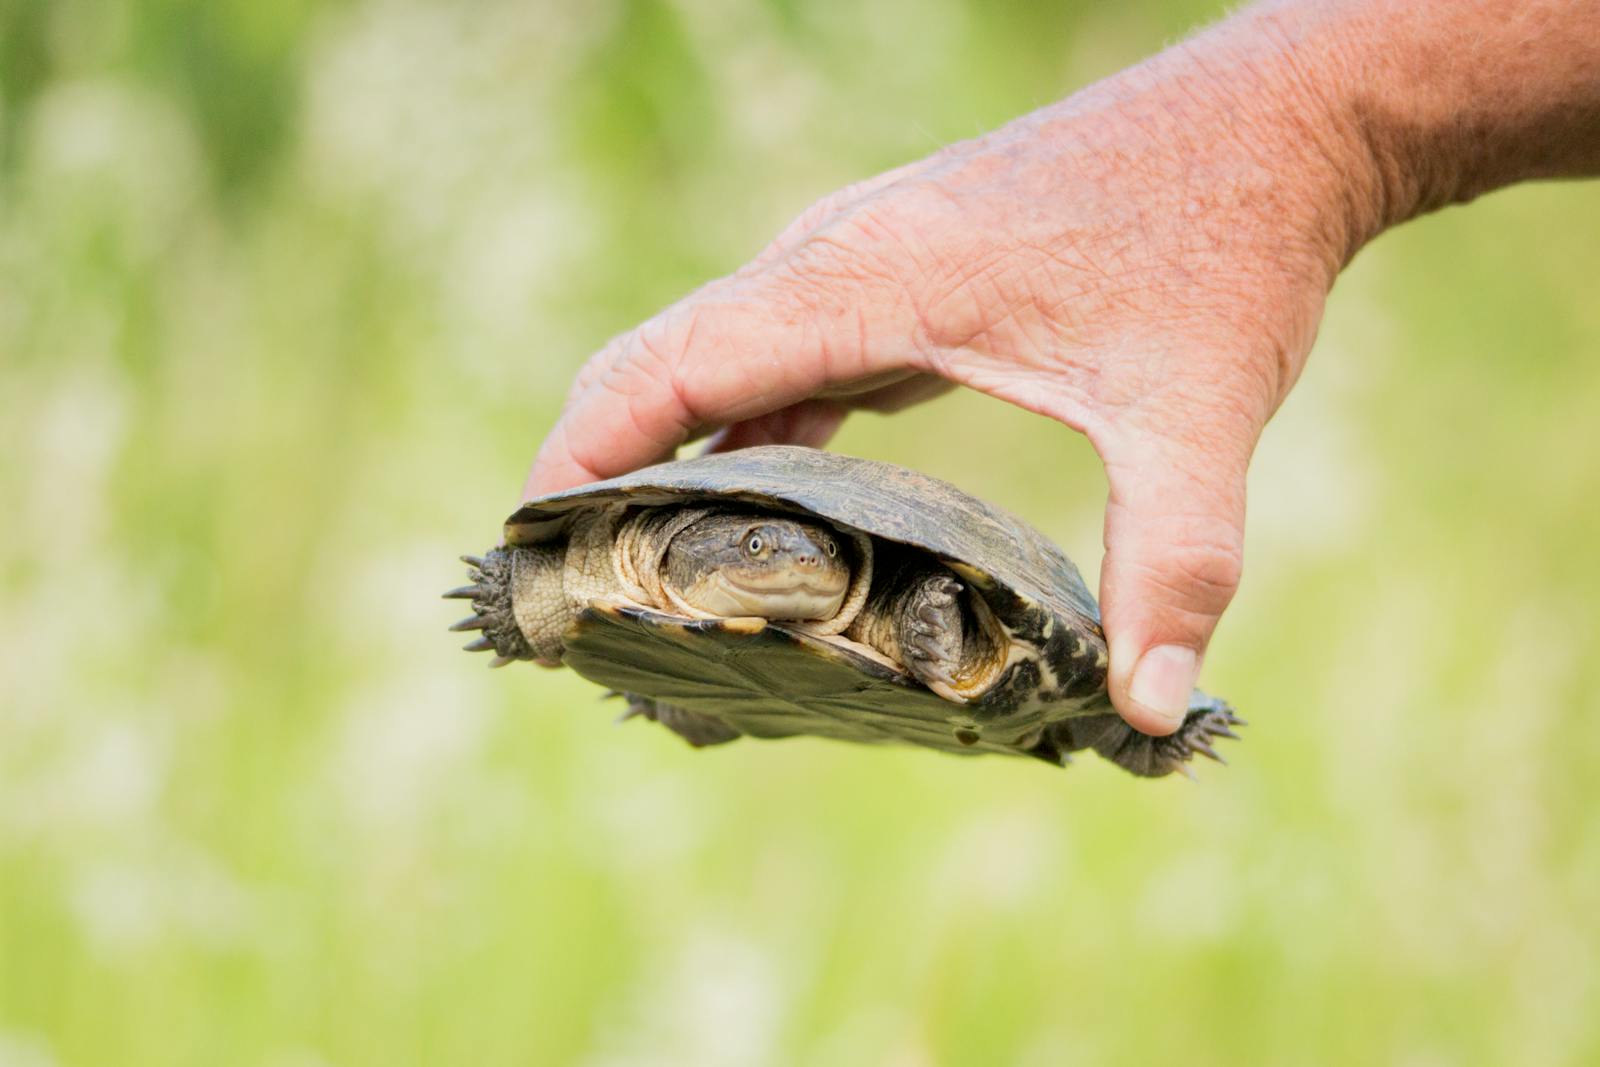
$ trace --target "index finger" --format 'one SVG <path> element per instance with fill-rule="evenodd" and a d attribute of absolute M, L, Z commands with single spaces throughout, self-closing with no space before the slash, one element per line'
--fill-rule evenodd
<path fill-rule="evenodd" d="M 523 500 L 613 476 L 666 459 L 693 434 L 775 412 L 810 397 L 829 386 L 866 377 L 889 368 L 870 364 L 866 338 L 878 332 L 871 309 L 880 305 L 869 293 L 852 291 L 831 305 L 820 304 L 815 293 L 801 293 L 794 282 L 768 279 L 713 284 L 610 343 L 586 365 L 555 427 L 542 445 L 523 488 Z"/>

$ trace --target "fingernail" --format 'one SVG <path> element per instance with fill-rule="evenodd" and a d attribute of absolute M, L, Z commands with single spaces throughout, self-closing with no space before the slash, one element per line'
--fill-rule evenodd
<path fill-rule="evenodd" d="M 1174 726 L 1182 722 L 1186 715 L 1198 672 L 1198 658 L 1194 649 L 1173 645 L 1162 645 L 1147 650 L 1137 663 L 1129 690 L 1131 699 Z"/>

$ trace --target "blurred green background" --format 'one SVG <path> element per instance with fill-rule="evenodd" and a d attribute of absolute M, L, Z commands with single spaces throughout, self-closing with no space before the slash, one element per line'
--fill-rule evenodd
<path fill-rule="evenodd" d="M 1215 3 L 743 2 L 4 0 L 0 4 L 0 945 L 0 1066 L 790 1065 L 1600 1063 L 1600 416 L 1600 189 L 1528 186 L 1410 225 L 1363 253 L 1338 286 L 1308 374 L 1266 435 L 1253 476 L 1248 575 L 1204 678 L 1253 722 L 1229 769 L 1147 784 L 1090 759 L 1070 768 L 790 740 L 695 753 L 644 722 L 618 728 L 590 685 L 530 669 L 488 673 L 446 633 L 458 553 L 490 544 L 574 369 L 604 338 L 742 261 L 816 196 L 984 129 L 1130 63 L 1220 11 Z M 1032 519 L 1095 573 L 1105 483 L 1090 450 L 1068 430 L 969 395 L 893 419 L 858 418 L 837 447 L 941 474 Z"/>

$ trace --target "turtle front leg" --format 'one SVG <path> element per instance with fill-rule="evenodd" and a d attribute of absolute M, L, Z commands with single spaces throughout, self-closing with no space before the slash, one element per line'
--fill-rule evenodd
<path fill-rule="evenodd" d="M 933 573 L 917 579 L 906 592 L 900 607 L 899 634 L 903 654 L 902 663 L 910 673 L 930 689 L 946 699 L 964 703 L 966 699 L 957 692 L 955 674 L 961 665 L 964 642 L 964 628 L 959 599 L 963 587 L 959 581 L 945 574 Z"/>
<path fill-rule="evenodd" d="M 1245 724 L 1225 701 L 1208 696 L 1196 690 L 1183 725 L 1171 735 L 1155 737 L 1136 731 L 1114 712 L 1068 719 L 1052 725 L 1045 743 L 1053 752 L 1039 751 L 1040 755 L 1058 759 L 1073 751 L 1089 749 L 1138 776 L 1158 778 L 1176 771 L 1194 777 L 1187 764 L 1197 753 L 1222 764 L 1226 762 L 1211 744 L 1217 738 L 1238 739 L 1231 727 Z"/>
<path fill-rule="evenodd" d="M 963 585 L 945 570 L 903 567 L 879 585 L 846 636 L 872 647 L 901 665 L 911 675 L 942 698 L 963 704 L 968 700 L 957 690 L 957 673 L 960 669 L 967 632 L 960 601 Z"/>

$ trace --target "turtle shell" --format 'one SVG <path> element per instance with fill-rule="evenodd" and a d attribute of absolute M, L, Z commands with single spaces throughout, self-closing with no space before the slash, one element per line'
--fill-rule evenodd
<path fill-rule="evenodd" d="M 956 752 L 1027 752 L 1058 759 L 1044 732 L 1049 723 L 1110 710 L 1105 690 L 1106 651 L 1096 604 L 1071 560 L 1031 526 L 939 479 L 885 463 L 793 446 L 765 446 L 664 464 L 531 501 L 512 515 L 505 525 L 505 543 L 518 547 L 560 539 L 572 517 L 584 509 L 621 504 L 645 506 L 732 501 L 771 511 L 814 515 L 850 532 L 924 552 L 955 572 L 984 602 L 1021 650 L 992 689 L 964 705 L 945 701 L 896 668 L 854 651 L 846 644 L 762 620 L 691 620 L 636 607 L 597 603 L 584 610 L 564 639 L 563 663 L 600 684 L 717 717 L 744 734 L 761 737 L 813 734 L 857 741 L 903 741 Z"/>

